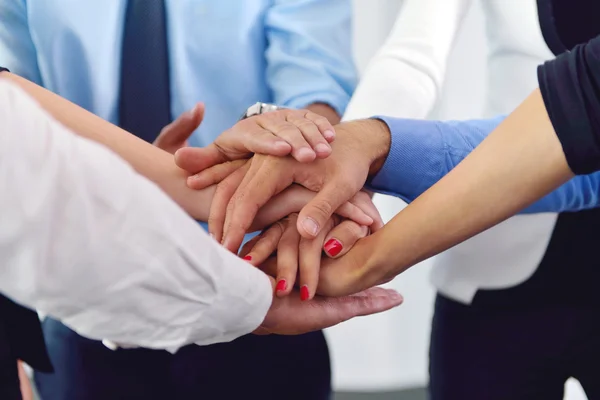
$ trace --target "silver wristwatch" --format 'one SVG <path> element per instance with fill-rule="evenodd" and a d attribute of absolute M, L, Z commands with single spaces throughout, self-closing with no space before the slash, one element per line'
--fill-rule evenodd
<path fill-rule="evenodd" d="M 272 104 L 258 102 L 247 108 L 246 112 L 240 117 L 240 121 L 241 120 L 254 116 L 263 114 L 269 112 L 285 109 L 285 107 L 282 107 Z"/>

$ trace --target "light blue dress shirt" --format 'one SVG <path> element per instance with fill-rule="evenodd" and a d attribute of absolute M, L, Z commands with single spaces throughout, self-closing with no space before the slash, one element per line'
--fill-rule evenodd
<path fill-rule="evenodd" d="M 448 122 L 401 119 L 381 117 L 391 130 L 391 146 L 388 158 L 382 168 L 370 183 L 370 190 L 399 197 L 408 202 L 413 200 L 443 177 L 457 165 L 503 121 L 504 117 L 499 117 L 487 120 L 453 121 Z M 522 211 L 522 213 L 571 212 L 594 208 L 599 205 L 600 173 L 575 177 L 554 191 Z"/>
<path fill-rule="evenodd" d="M 351 53 L 351 0 L 166 0 L 170 68 L 171 114 L 175 118 L 201 100 L 206 103 L 206 116 L 202 125 L 190 140 L 190 145 L 203 146 L 211 143 L 216 136 L 234 124 L 248 106 L 258 101 L 274 103 L 293 108 L 300 108 L 315 102 L 328 103 L 342 115 L 357 81 Z M 118 124 L 118 99 L 120 72 L 120 57 L 126 0 L 0 0 L 0 65 L 55 92 L 107 120 Z"/>

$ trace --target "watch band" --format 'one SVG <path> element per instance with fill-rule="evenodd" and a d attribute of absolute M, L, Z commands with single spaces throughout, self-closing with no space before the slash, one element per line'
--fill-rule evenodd
<path fill-rule="evenodd" d="M 247 108 L 246 112 L 240 117 L 240 121 L 241 120 L 254 116 L 283 109 L 285 109 L 285 107 L 278 106 L 273 104 L 258 102 Z"/>

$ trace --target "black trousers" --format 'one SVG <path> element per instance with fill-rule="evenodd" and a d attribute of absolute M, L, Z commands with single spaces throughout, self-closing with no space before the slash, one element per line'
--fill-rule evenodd
<path fill-rule="evenodd" d="M 578 379 L 590 400 L 600 399 L 600 309 L 592 306 L 588 307 L 575 305 L 551 305 L 504 309 L 462 305 L 438 294 L 432 327 L 430 350 L 430 399 L 435 400 L 563 400 L 564 385 L 569 376 Z"/>
<path fill-rule="evenodd" d="M 151 400 L 206 399 L 210 400 L 263 399 L 280 399 L 325 400 L 329 398 L 331 390 L 330 361 L 326 342 L 321 332 L 298 336 L 263 336 L 249 335 L 228 343 L 206 346 L 186 346 L 174 355 L 161 351 L 142 349 L 134 349 L 111 351 L 98 342 L 83 338 L 57 321 L 47 318 L 43 323 L 47 346 L 55 370 L 54 374 L 35 373 L 36 385 L 43 400 L 99 400 L 138 399 Z"/>

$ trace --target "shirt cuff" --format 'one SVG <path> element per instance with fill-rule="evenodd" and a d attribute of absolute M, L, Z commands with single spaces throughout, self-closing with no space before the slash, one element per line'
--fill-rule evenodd
<path fill-rule="evenodd" d="M 443 168 L 442 158 L 435 156 L 440 154 L 443 149 L 443 143 L 442 136 L 436 121 L 405 119 L 378 116 L 374 117 L 387 124 L 391 134 L 390 152 L 382 168 L 368 183 L 366 187 L 372 191 L 397 197 L 407 202 L 412 201 L 437 181 Z"/>
<path fill-rule="evenodd" d="M 325 104 L 333 108 L 337 112 L 340 117 L 344 114 L 346 108 L 350 100 L 350 96 L 345 93 L 339 93 L 339 94 L 328 92 L 314 92 L 316 93 L 311 93 L 300 96 L 294 97 L 283 103 L 284 106 L 287 107 L 299 109 L 304 108 L 312 104 L 319 103 Z"/>
<path fill-rule="evenodd" d="M 228 342 L 250 333 L 257 329 L 263 322 L 271 306 L 273 299 L 273 288 L 269 277 L 259 269 L 243 261 L 248 267 L 237 269 L 235 279 L 237 283 L 234 291 L 223 288 L 219 291 L 221 299 L 217 299 L 210 308 L 211 316 L 207 319 L 218 321 L 220 325 L 227 328 L 215 342 Z M 203 345 L 214 343 L 214 339 L 209 343 L 195 341 L 196 344 Z M 222 285 L 228 285 L 230 279 L 226 278 L 222 280 Z M 230 256 L 237 258 L 234 254 Z"/>

